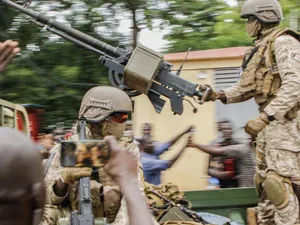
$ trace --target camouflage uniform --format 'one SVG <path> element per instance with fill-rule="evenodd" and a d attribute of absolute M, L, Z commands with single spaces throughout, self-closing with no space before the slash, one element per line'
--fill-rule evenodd
<path fill-rule="evenodd" d="M 295 38 L 287 33 L 284 33 L 276 38 L 272 47 L 276 62 L 277 67 L 267 68 L 271 63 L 272 59 L 266 50 L 262 56 L 258 50 L 248 64 L 241 76 L 241 80 L 235 86 L 223 91 L 227 99 L 227 103 L 232 103 L 244 101 L 254 97 L 260 107 L 260 111 L 276 118 L 268 124 L 268 126 L 259 133 L 256 140 L 257 172 L 261 180 L 265 179 L 268 172 L 273 171 L 280 176 L 287 190 L 288 205 L 280 209 L 274 207 L 270 201 L 262 194 L 258 209 L 258 224 L 274 224 L 274 219 L 276 224 L 293 224 L 299 221 L 299 211 L 298 200 L 291 189 L 290 178 L 300 179 L 300 113 L 299 109 L 300 91 L 300 42 Z M 278 30 L 278 28 L 273 28 L 263 32 L 263 38 L 256 41 L 255 45 L 259 46 Z M 265 95 L 264 90 L 264 85 L 268 82 L 266 72 L 271 69 L 278 70 L 274 72 L 270 83 L 271 91 Z M 264 71 L 264 67 L 268 69 Z M 275 209 L 275 217 L 273 218 Z"/>
<path fill-rule="evenodd" d="M 43 225 L 56 224 L 58 220 L 63 217 L 69 217 L 71 208 L 65 208 L 61 207 L 61 203 L 67 199 L 71 201 L 71 206 L 76 200 L 77 192 L 77 188 L 76 184 L 70 186 L 67 194 L 63 197 L 59 197 L 54 193 L 53 188 L 57 179 L 59 179 L 59 173 L 62 168 L 60 165 L 60 145 L 58 144 L 50 151 L 56 153 L 52 161 L 49 169 L 46 175 L 45 179 L 45 183 L 47 192 L 46 203 L 47 203 L 43 220 L 41 224 Z M 112 214 L 107 216 L 113 217 L 112 225 L 124 225 L 129 224 L 126 203 L 124 196 L 121 201 L 121 194 L 119 188 L 111 179 L 102 168 L 99 171 L 99 175 L 101 180 L 101 184 L 93 180 L 91 182 L 91 188 L 93 211 L 95 217 L 100 216 L 104 216 L 99 214 L 99 208 L 102 207 L 100 201 L 100 195 L 99 191 L 101 186 L 104 185 L 104 194 L 107 186 L 107 190 L 112 190 L 114 195 L 110 195 L 109 198 L 108 203 L 104 203 L 104 207 L 106 212 L 112 212 Z M 138 160 L 140 155 L 138 147 L 131 142 L 128 142 L 128 138 L 121 138 L 118 143 L 128 148 L 130 152 L 134 154 Z M 143 195 L 145 195 L 144 188 L 141 177 L 141 174 L 139 174 L 138 178 L 140 189 Z M 77 135 L 72 138 L 77 140 Z M 113 212 L 114 210 L 117 215 L 113 215 Z"/>

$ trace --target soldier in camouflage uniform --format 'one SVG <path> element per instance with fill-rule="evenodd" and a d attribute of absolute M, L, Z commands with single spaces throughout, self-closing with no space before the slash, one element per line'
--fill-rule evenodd
<path fill-rule="evenodd" d="M 100 86 L 93 88 L 86 93 L 82 101 L 79 113 L 79 118 L 85 118 L 87 121 L 86 138 L 94 140 L 99 140 L 108 135 L 114 135 L 118 140 L 118 144 L 125 147 L 134 154 L 137 160 L 139 159 L 139 150 L 137 146 L 132 143 L 131 139 L 122 136 L 125 129 L 127 116 L 132 110 L 132 104 L 128 95 L 124 92 L 116 88 Z M 76 210 L 76 206 L 78 201 L 77 196 L 77 186 L 79 178 L 91 175 L 91 168 L 62 168 L 60 165 L 60 154 L 59 150 L 60 146 L 56 145 L 50 152 L 55 154 L 45 178 L 45 182 L 47 193 L 46 201 L 47 205 L 42 224 L 44 225 L 56 224 L 61 217 L 69 217 L 71 211 Z M 111 224 L 125 225 L 129 223 L 126 204 L 125 200 L 122 196 L 120 189 L 113 181 L 109 175 L 105 172 L 103 168 L 99 168 L 99 182 L 95 180 L 91 180 L 91 189 L 93 212 L 95 218 L 100 217 L 106 217 Z M 140 189 L 144 196 L 144 189 L 141 180 L 141 174 L 138 174 Z M 72 139 L 78 139 L 78 136 L 73 136 Z M 66 201 L 70 203 L 65 205 Z"/>
<path fill-rule="evenodd" d="M 254 98 L 259 107 L 260 113 L 259 117 L 248 122 L 245 129 L 255 139 L 257 164 L 257 172 L 255 178 L 256 185 L 260 196 L 257 215 L 258 224 L 265 224 L 290 225 L 299 223 L 299 206 L 297 197 L 293 189 L 293 183 L 300 179 L 300 113 L 299 109 L 300 91 L 300 49 L 299 34 L 289 29 L 278 26 L 283 17 L 281 6 L 277 0 L 247 0 L 242 7 L 241 17 L 248 19 L 246 27 L 249 35 L 256 38 L 253 47 L 246 53 L 242 67 L 240 81 L 232 87 L 222 91 L 212 92 L 208 99 L 213 101 L 217 99 L 227 104 L 245 101 Z"/>

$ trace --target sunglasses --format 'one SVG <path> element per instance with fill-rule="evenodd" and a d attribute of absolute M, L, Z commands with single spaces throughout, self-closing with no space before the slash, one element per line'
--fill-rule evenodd
<path fill-rule="evenodd" d="M 128 118 L 128 114 L 124 113 L 114 113 L 110 115 L 110 119 L 115 122 L 120 123 L 124 123 Z"/>
<path fill-rule="evenodd" d="M 250 23 L 256 20 L 256 17 L 254 16 L 249 16 L 247 20 L 247 23 Z"/>

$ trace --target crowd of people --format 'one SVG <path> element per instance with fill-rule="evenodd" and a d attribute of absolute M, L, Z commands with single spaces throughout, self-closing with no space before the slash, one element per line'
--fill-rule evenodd
<path fill-rule="evenodd" d="M 145 197 L 145 180 L 156 185 L 161 183 L 161 172 L 172 167 L 187 147 L 202 151 L 210 155 L 208 174 L 219 180 L 221 187 L 244 187 L 253 186 L 252 177 L 255 172 L 255 184 L 260 198 L 256 214 L 258 224 L 294 225 L 299 223 L 299 183 L 299 131 L 300 35 L 292 30 L 278 27 L 283 17 L 281 6 L 277 0 L 247 0 L 242 7 L 241 17 L 247 19 L 247 31 L 250 36 L 256 38 L 253 47 L 247 52 L 242 66 L 240 82 L 227 90 L 211 91 L 206 101 L 214 101 L 219 100 L 227 104 L 245 101 L 253 97 L 259 106 L 260 115 L 246 124 L 245 129 L 254 141 L 255 148 L 256 164 L 249 142 L 243 143 L 233 138 L 231 122 L 224 120 L 217 123 L 223 139 L 214 141 L 211 145 L 196 144 L 191 135 L 194 127 L 189 127 L 172 139 L 163 143 L 157 143 L 152 139 L 150 123 L 143 126 L 143 135 L 140 139 L 134 137 L 133 132 L 126 130 L 126 121 L 132 110 L 132 104 L 129 95 L 117 88 L 101 86 L 95 87 L 88 91 L 83 98 L 77 119 L 84 119 L 87 123 L 85 136 L 87 140 L 106 140 L 112 156 L 105 167 L 95 168 L 61 167 L 60 138 L 54 139 L 56 143 L 43 143 L 49 153 L 42 164 L 38 146 L 29 140 L 21 133 L 11 128 L 0 127 L 0 153 L 1 157 L 0 170 L 0 224 L 40 224 L 48 225 L 70 223 L 70 213 L 79 210 L 78 187 L 79 179 L 87 177 L 91 179 L 89 184 L 92 202 L 91 208 L 83 208 L 83 212 L 91 211 L 95 220 L 105 217 L 111 225 L 150 225 L 158 223 L 150 213 Z M 0 44 L 0 73 L 7 65 L 20 50 L 16 41 L 6 41 Z M 158 158 L 181 138 L 185 138 L 186 145 L 168 161 Z M 69 139 L 79 140 L 79 133 L 73 132 Z"/>

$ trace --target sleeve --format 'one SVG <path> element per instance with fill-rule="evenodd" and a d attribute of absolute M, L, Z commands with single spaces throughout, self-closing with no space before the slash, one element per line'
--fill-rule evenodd
<path fill-rule="evenodd" d="M 221 147 L 222 152 L 223 150 L 223 155 L 227 157 L 234 158 L 238 158 L 242 157 L 243 154 L 246 149 L 247 151 L 247 147 L 245 145 L 241 144 L 237 145 L 231 145 L 223 147 Z"/>
<path fill-rule="evenodd" d="M 282 121 L 289 110 L 299 103 L 300 95 L 300 42 L 291 36 L 289 35 L 284 35 L 277 38 L 274 43 L 274 48 L 277 65 L 282 82 L 280 87 L 276 95 L 276 98 L 271 101 L 264 111 L 270 116 L 274 116 L 277 120 Z"/>
<path fill-rule="evenodd" d="M 143 167 L 144 171 L 161 171 L 165 170 L 169 168 L 169 162 L 171 161 L 167 160 L 152 159 L 150 160 L 146 163 L 143 164 Z"/>
<path fill-rule="evenodd" d="M 60 144 L 56 144 L 51 151 L 51 152 L 55 153 L 55 156 L 53 158 L 48 171 L 44 179 L 46 190 L 46 204 L 58 205 L 62 203 L 67 197 L 68 195 L 68 191 L 65 196 L 61 197 L 57 196 L 54 192 L 53 190 L 53 186 L 56 184 L 56 180 L 59 179 L 60 175 L 60 170 L 62 169 L 60 165 L 60 154 L 59 150 L 60 148 Z"/>
<path fill-rule="evenodd" d="M 129 225 L 129 221 L 127 207 L 126 200 L 124 196 L 121 201 L 121 206 L 115 220 L 111 225 Z M 138 171 L 138 184 L 142 195 L 145 196 L 145 192 L 144 191 L 145 187 L 143 182 L 143 178 L 142 171 L 140 168 Z M 133 153 L 133 156 L 134 154 L 139 162 L 140 155 L 139 150 L 139 149 L 136 145 L 132 144 L 131 145 L 129 148 L 129 151 Z M 158 224 L 153 218 L 153 225 L 158 225 Z M 141 165 L 138 166 L 141 167 Z"/>
<path fill-rule="evenodd" d="M 226 97 L 226 104 L 237 103 L 246 101 L 252 98 L 253 96 L 253 94 L 243 93 L 239 91 L 240 82 L 237 83 L 231 87 L 227 89 L 223 90 L 224 93 Z"/>
<path fill-rule="evenodd" d="M 171 147 L 171 143 L 169 142 L 165 142 L 167 143 L 158 143 L 154 148 L 154 154 L 159 156 L 160 155 L 164 153 L 166 151 Z"/>

